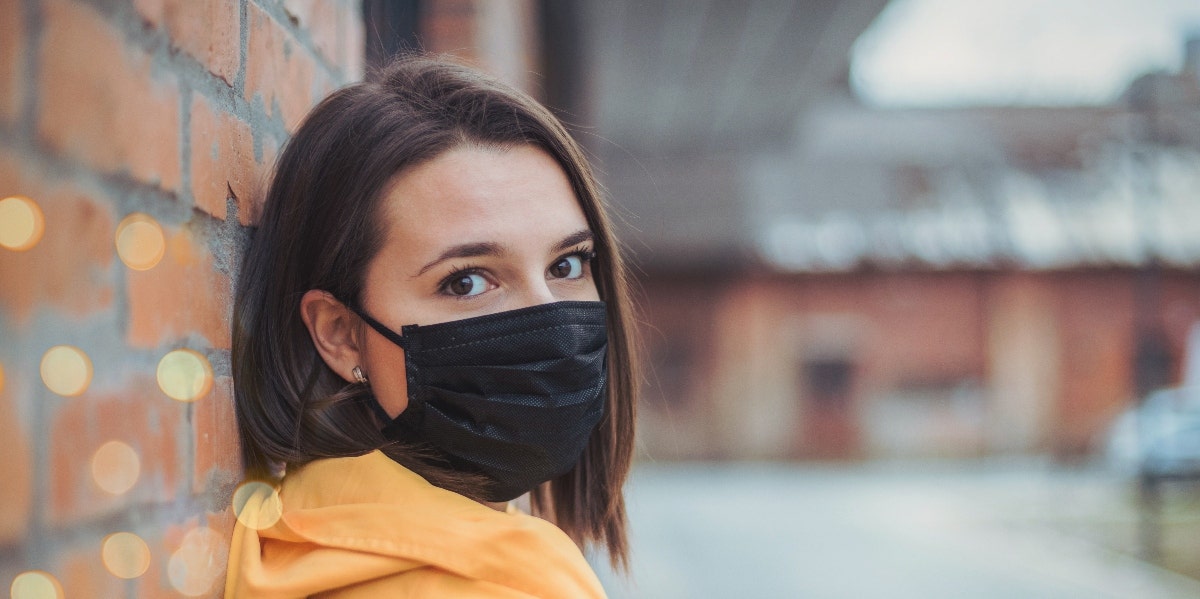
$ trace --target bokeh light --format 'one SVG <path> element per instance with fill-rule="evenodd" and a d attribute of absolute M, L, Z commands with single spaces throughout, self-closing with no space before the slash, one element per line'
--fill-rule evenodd
<path fill-rule="evenodd" d="M 232 504 L 236 516 L 239 522 L 250 529 L 261 530 L 272 527 L 282 515 L 282 502 L 276 490 L 271 486 L 265 483 L 257 481 L 252 481 L 241 484 L 233 495 Z"/>
<path fill-rule="evenodd" d="M 129 268 L 136 270 L 148 270 L 157 265 L 164 256 L 166 247 L 165 238 L 162 228 L 153 218 L 143 213 L 133 213 L 124 218 L 117 227 L 116 244 L 118 256 Z"/>
<path fill-rule="evenodd" d="M 102 546 L 102 559 L 105 567 L 111 574 L 120 578 L 130 579 L 139 577 L 148 569 L 151 557 L 149 548 L 145 541 L 135 534 L 126 532 L 119 532 L 107 536 L 104 540 Z"/>
<path fill-rule="evenodd" d="M 135 450 L 125 443 L 115 440 L 104 443 L 92 456 L 92 472 L 94 480 L 99 487 L 110 494 L 117 495 L 123 494 L 134 486 L 138 479 L 140 471 L 140 459 Z"/>
<path fill-rule="evenodd" d="M 52 575 L 41 571 L 26 571 L 16 576 L 11 584 L 10 591 L 12 599 L 63 599 L 64 593 L 60 584 Z"/>
<path fill-rule="evenodd" d="M 211 390 L 213 383 L 213 372 L 210 364 L 204 356 L 192 350 L 180 349 L 169 352 L 160 360 L 157 370 L 157 380 L 160 388 L 168 396 L 178 401 L 189 402 L 203 397 Z"/>
<path fill-rule="evenodd" d="M 81 395 L 89 387 L 93 373 L 93 369 L 91 361 L 85 352 L 74 346 L 60 345 L 53 347 L 46 351 L 42 358 L 40 366 L 40 374 L 45 385 L 56 394 L 69 397 Z"/>
<path fill-rule="evenodd" d="M 31 199 L 20 196 L 12 196 L 0 200 L 0 247 L 16 251 L 23 251 L 33 248 L 40 240 L 44 232 L 44 216 L 39 206 Z"/>
<path fill-rule="evenodd" d="M 173 588 L 185 596 L 193 597 L 205 595 L 224 572 L 227 556 L 227 543 L 221 535 L 207 526 L 201 526 L 191 530 L 184 536 L 181 546 L 171 557 L 168 564 L 168 577 Z"/>

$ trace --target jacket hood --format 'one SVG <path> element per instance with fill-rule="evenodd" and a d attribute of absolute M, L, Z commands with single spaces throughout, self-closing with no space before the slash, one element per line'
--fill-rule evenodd
<path fill-rule="evenodd" d="M 576 545 L 559 529 L 547 521 L 514 511 L 500 512 L 457 494 L 433 486 L 377 450 L 359 457 L 318 460 L 286 475 L 281 485 L 282 516 L 271 527 L 257 531 L 238 522 L 234 530 L 225 597 L 281 598 L 300 597 L 368 584 L 390 591 L 451 588 L 493 589 L 497 596 L 528 597 L 604 597 L 602 588 Z M 270 499 L 263 493 L 251 498 L 244 510 Z"/>

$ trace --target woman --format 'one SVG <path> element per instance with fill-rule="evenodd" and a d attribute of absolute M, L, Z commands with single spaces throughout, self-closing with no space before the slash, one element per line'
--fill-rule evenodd
<path fill-rule="evenodd" d="M 247 477 L 277 483 L 284 514 L 270 529 L 235 529 L 225 596 L 229 597 L 601 597 L 604 593 L 579 548 L 592 543 L 606 549 L 614 566 L 624 566 L 627 554 L 622 486 L 630 466 L 636 388 L 629 300 L 624 267 L 595 181 L 580 148 L 547 110 L 525 95 L 460 65 L 414 56 L 385 68 L 374 80 L 339 90 L 315 107 L 280 156 L 261 221 L 240 274 L 234 316 L 233 370 L 238 423 Z M 508 503 L 528 492 L 533 518 Z"/>

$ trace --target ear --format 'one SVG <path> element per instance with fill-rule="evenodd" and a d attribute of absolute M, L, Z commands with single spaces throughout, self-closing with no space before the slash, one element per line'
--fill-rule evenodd
<path fill-rule="evenodd" d="M 314 289 L 306 292 L 300 302 L 301 317 L 309 332 L 315 348 L 329 367 L 331 369 L 349 383 L 356 382 L 351 370 L 362 363 L 359 339 L 356 333 L 355 322 L 349 309 L 328 292 Z"/>

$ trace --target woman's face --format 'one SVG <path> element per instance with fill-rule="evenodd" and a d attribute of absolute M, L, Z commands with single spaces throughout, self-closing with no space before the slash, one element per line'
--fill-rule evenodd
<path fill-rule="evenodd" d="M 500 149 L 462 146 L 396 176 L 387 191 L 381 206 L 388 230 L 382 247 L 367 269 L 363 305 L 368 314 L 398 333 L 403 325 L 438 323 L 557 301 L 599 299 L 589 259 L 594 247 L 589 225 L 564 172 L 548 153 L 531 145 Z M 380 403 L 393 418 L 408 406 L 403 350 L 367 326 L 361 327 L 361 364 Z"/>

